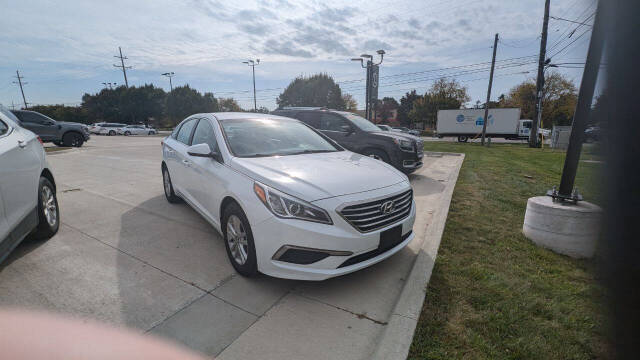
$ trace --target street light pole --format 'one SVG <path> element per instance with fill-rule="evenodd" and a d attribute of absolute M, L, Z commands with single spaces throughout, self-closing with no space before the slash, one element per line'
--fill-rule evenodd
<path fill-rule="evenodd" d="M 253 88 L 254 106 L 254 112 L 257 112 L 256 88 L 255 85 L 255 66 L 259 65 L 260 61 L 260 59 L 256 59 L 255 61 L 253 60 L 244 61 L 243 63 L 247 64 L 247 65 L 252 67 Z"/>
<path fill-rule="evenodd" d="M 173 72 L 167 72 L 160 75 L 162 75 L 168 77 L 170 82 L 170 90 L 172 93 L 172 77 L 176 74 Z"/>
<path fill-rule="evenodd" d="M 368 54 L 361 54 L 359 58 L 352 58 L 351 61 L 360 61 L 361 67 L 366 69 L 366 81 L 365 104 L 365 119 L 372 121 L 371 117 L 373 116 L 372 103 L 371 84 L 372 80 L 373 72 L 372 73 L 373 66 L 377 66 L 382 63 L 385 52 L 384 50 L 378 50 L 377 52 L 380 56 L 380 62 L 373 64 L 373 56 Z M 368 60 L 365 67 L 364 61 L 365 57 Z"/>

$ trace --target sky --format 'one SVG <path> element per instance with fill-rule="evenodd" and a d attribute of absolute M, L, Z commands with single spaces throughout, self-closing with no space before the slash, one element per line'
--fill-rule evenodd
<path fill-rule="evenodd" d="M 354 95 L 360 109 L 364 106 L 364 69 L 350 59 L 364 53 L 375 54 L 380 48 L 386 51 L 380 70 L 379 97 L 391 96 L 397 99 L 411 89 L 423 94 L 439 76 L 454 78 L 467 87 L 471 99 L 469 105 L 485 101 L 494 35 L 499 32 L 496 69 L 491 100 L 525 80 L 535 78 L 544 10 L 544 0 L 381 0 L 325 1 L 279 0 L 247 1 L 209 0 L 83 0 L 2 0 L 0 19 L 0 104 L 21 106 L 22 98 L 16 80 L 16 69 L 24 78 L 27 103 L 79 105 L 83 94 L 100 92 L 106 82 L 124 84 L 122 71 L 116 67 L 119 46 L 126 57 L 129 86 L 150 83 L 169 91 L 169 81 L 161 73 L 174 72 L 173 86 L 188 85 L 202 92 L 212 92 L 218 97 L 234 97 L 243 108 L 253 108 L 251 68 L 242 62 L 251 59 L 261 59 L 255 70 L 258 105 L 275 110 L 277 97 L 293 78 L 323 72 L 333 76 L 344 92 Z M 553 63 L 562 64 L 555 70 L 563 73 L 579 85 L 591 28 L 560 20 L 550 19 L 548 49 Z M 551 0 L 551 16 L 591 23 L 596 6 L 595 0 Z"/>

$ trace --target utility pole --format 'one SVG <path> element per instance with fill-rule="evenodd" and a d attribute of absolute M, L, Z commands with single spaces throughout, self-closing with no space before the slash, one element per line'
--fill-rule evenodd
<path fill-rule="evenodd" d="M 168 77 L 170 82 L 170 90 L 172 93 L 172 77 L 176 74 L 173 72 L 167 72 L 160 75 L 162 75 Z"/>
<path fill-rule="evenodd" d="M 252 67 L 253 85 L 254 109 L 254 112 L 257 112 L 256 90 L 255 83 L 255 66 L 259 65 L 260 61 L 260 59 L 256 59 L 255 61 L 253 60 L 244 61 L 243 63 L 247 64 L 247 65 Z"/>
<path fill-rule="evenodd" d="M 543 26 L 541 37 L 540 51 L 538 69 L 536 89 L 536 106 L 534 120 L 533 118 L 531 131 L 529 139 L 529 147 L 538 147 L 538 136 L 539 118 L 541 118 L 542 109 L 541 104 L 542 94 L 544 86 L 544 69 L 546 57 L 546 49 L 548 30 L 550 0 L 546 0 L 545 3 Z"/>
<path fill-rule="evenodd" d="M 125 82 L 125 86 L 128 87 L 128 82 L 126 73 L 126 69 L 130 69 L 133 67 L 129 66 L 125 66 L 124 61 L 125 59 L 129 59 L 128 58 L 123 56 L 122 54 L 121 47 L 119 47 L 119 56 L 117 55 L 113 57 L 118 58 L 121 60 L 121 65 L 113 64 L 114 67 L 118 67 L 121 68 L 123 73 Z"/>
<path fill-rule="evenodd" d="M 28 107 L 26 99 L 24 93 L 23 89 L 23 85 L 28 83 L 25 83 L 23 84 L 22 80 L 24 77 L 20 75 L 18 70 L 16 70 L 16 77 L 18 81 L 19 82 L 12 82 L 15 84 L 19 84 L 24 104 L 24 108 L 27 109 Z"/>
<path fill-rule="evenodd" d="M 488 116 L 491 91 L 495 65 L 497 48 L 499 36 L 496 32 L 494 41 L 492 62 L 489 81 L 485 106 L 485 110 L 484 114 L 482 135 L 481 144 L 484 145 L 485 143 L 486 130 L 488 121 Z"/>

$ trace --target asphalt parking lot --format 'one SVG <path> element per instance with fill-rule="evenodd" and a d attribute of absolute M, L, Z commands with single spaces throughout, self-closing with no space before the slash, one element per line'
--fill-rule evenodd
<path fill-rule="evenodd" d="M 424 168 L 411 177 L 418 209 L 415 228 L 416 238 L 407 248 L 385 261 L 359 272 L 322 282 L 304 282 L 284 280 L 260 276 L 251 280 L 237 275 L 227 259 L 224 244 L 219 234 L 186 204 L 169 204 L 164 198 L 160 171 L 161 155 L 160 137 L 93 137 L 83 148 L 48 154 L 56 178 L 61 215 L 60 232 L 47 242 L 24 242 L 0 267 L 0 305 L 45 309 L 129 327 L 167 338 L 204 354 L 225 359 L 272 359 L 305 357 L 311 359 L 366 359 L 382 333 L 410 271 L 434 212 L 440 211 L 441 194 L 462 161 L 456 156 L 426 156 Z"/>

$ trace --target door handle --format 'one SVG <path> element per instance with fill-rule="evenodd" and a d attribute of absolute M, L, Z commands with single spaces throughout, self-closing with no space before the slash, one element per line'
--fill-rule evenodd
<path fill-rule="evenodd" d="M 182 160 L 182 162 L 185 166 L 189 167 L 191 166 L 191 162 L 187 160 Z"/>
<path fill-rule="evenodd" d="M 18 146 L 21 148 L 25 148 L 27 144 L 27 142 L 23 140 L 18 140 Z"/>

